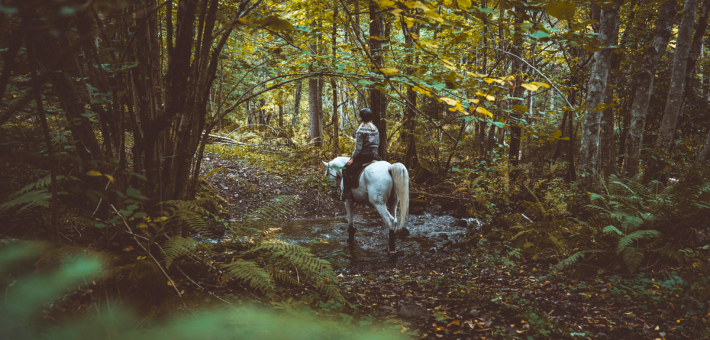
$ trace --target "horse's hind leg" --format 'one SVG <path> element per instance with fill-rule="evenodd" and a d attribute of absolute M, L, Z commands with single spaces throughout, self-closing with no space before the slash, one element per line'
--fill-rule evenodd
<path fill-rule="evenodd" d="M 396 222 L 393 216 L 388 212 L 386 204 L 374 204 L 375 209 L 378 211 L 381 216 L 385 221 L 389 229 L 389 252 L 395 252 L 395 242 L 396 238 L 395 234 Z"/>
<path fill-rule="evenodd" d="M 345 203 L 346 211 L 347 211 L 348 227 L 348 231 L 349 235 L 348 242 L 349 244 L 354 242 L 354 235 L 356 230 L 354 227 L 354 219 L 353 214 L 354 216 L 353 207 L 353 200 L 351 199 L 347 199 Z"/>

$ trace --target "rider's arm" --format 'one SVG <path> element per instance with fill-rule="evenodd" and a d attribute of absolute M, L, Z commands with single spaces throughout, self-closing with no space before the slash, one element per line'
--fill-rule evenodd
<path fill-rule="evenodd" d="M 355 148 L 352 155 L 352 159 L 359 155 L 362 149 L 364 142 L 364 137 L 362 133 L 361 134 L 358 128 L 358 132 L 356 134 L 356 139 Z"/>

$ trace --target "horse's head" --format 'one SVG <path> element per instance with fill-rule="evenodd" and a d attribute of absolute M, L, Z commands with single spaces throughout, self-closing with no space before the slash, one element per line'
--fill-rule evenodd
<path fill-rule="evenodd" d="M 331 188 L 331 192 L 336 192 L 340 187 L 340 182 L 342 178 L 342 174 L 341 170 L 342 168 L 332 162 L 328 163 L 324 161 L 322 161 L 326 168 L 325 175 L 329 183 Z"/>

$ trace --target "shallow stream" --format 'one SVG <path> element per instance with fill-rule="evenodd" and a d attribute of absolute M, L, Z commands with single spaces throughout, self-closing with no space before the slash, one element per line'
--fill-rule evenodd
<path fill-rule="evenodd" d="M 356 215 L 354 221 L 356 232 L 354 245 L 348 245 L 347 221 L 345 217 L 329 219 L 315 219 L 293 220 L 283 226 L 278 239 L 303 246 L 309 246 L 318 256 L 332 258 L 344 266 L 354 266 L 388 261 L 392 259 L 387 250 L 388 230 L 385 226 L 384 222 L 374 210 L 370 209 L 371 211 Z M 421 215 L 409 215 L 406 222 L 406 226 L 410 233 L 407 237 L 398 236 L 396 245 L 399 256 L 409 256 L 422 254 L 449 241 L 456 242 L 463 240 L 465 232 L 469 229 L 461 219 L 446 215 L 439 216 L 428 213 Z M 468 223 L 476 223 L 474 220 Z"/>

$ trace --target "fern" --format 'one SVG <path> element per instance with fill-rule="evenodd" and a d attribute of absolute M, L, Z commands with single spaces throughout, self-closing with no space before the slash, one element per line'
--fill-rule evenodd
<path fill-rule="evenodd" d="M 644 258 L 644 248 L 627 247 L 623 249 L 622 257 L 623 261 L 630 273 L 634 273 L 641 264 Z"/>
<path fill-rule="evenodd" d="M 575 263 L 584 258 L 585 255 L 595 253 L 601 253 L 608 252 L 605 250 L 592 249 L 590 250 L 585 250 L 577 252 L 572 255 L 566 259 L 557 264 L 558 269 L 563 269 Z"/>
<path fill-rule="evenodd" d="M 232 263 L 220 266 L 224 273 L 221 280 L 224 282 L 229 279 L 233 279 L 248 283 L 251 288 L 257 289 L 267 293 L 271 293 L 275 287 L 269 274 L 266 270 L 253 261 L 237 261 Z"/>
<path fill-rule="evenodd" d="M 204 246 L 200 243 L 191 238 L 185 238 L 177 236 L 166 242 L 162 248 L 166 265 L 168 267 L 178 258 L 182 256 L 187 255 Z"/>
<path fill-rule="evenodd" d="M 20 207 L 20 209 L 16 212 L 20 212 L 26 209 L 37 206 L 48 207 L 51 195 L 46 188 L 28 191 L 24 193 L 13 199 L 0 205 L 0 211 L 5 211 L 11 208 Z"/>
<path fill-rule="evenodd" d="M 623 237 L 618 241 L 616 253 L 619 254 L 621 253 L 635 241 L 641 240 L 645 238 L 652 238 L 657 237 L 661 235 L 661 233 L 655 230 L 639 230 Z"/>

